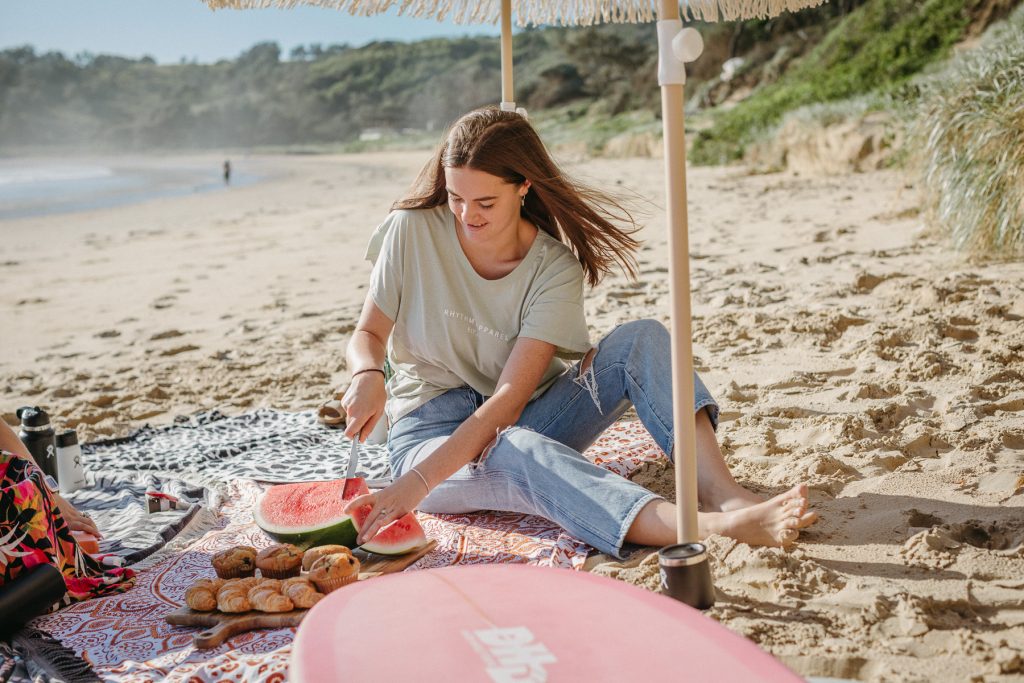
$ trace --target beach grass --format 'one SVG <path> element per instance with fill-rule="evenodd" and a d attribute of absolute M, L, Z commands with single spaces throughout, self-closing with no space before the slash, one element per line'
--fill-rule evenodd
<path fill-rule="evenodd" d="M 727 163 L 741 158 L 747 146 L 769 134 L 787 112 L 805 105 L 828 102 L 868 93 L 895 93 L 913 76 L 947 54 L 962 37 L 970 21 L 968 6 L 976 0 L 879 0 L 864 5 L 841 20 L 822 42 L 776 82 L 760 89 L 733 108 L 714 115 L 714 124 L 696 135 L 690 157 L 697 164 Z"/>
<path fill-rule="evenodd" d="M 1024 6 L 1020 6 L 1006 23 L 990 33 L 979 47 L 952 60 L 948 68 L 923 83 L 920 108 L 913 127 L 926 200 L 927 214 L 933 223 L 949 233 L 958 247 L 972 252 L 1009 255 L 1024 253 Z"/>

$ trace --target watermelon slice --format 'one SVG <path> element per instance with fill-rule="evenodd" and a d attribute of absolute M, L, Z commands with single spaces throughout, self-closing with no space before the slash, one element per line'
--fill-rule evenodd
<path fill-rule="evenodd" d="M 254 512 L 255 523 L 265 532 L 277 541 L 304 547 L 332 544 L 354 547 L 358 531 L 351 517 L 343 511 L 349 500 L 370 493 L 364 479 L 358 478 L 358 485 L 353 485 L 353 479 L 278 485 L 272 487 L 261 496 Z"/>
<path fill-rule="evenodd" d="M 372 539 L 360 545 L 364 551 L 383 555 L 401 555 L 419 549 L 428 542 L 424 531 L 413 513 L 408 513 L 381 529 Z M 361 528 L 371 509 L 371 505 L 364 505 L 354 511 L 353 518 L 357 529 Z"/>

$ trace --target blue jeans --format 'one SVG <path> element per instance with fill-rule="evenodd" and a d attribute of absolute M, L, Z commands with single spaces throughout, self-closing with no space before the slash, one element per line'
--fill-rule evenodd
<path fill-rule="evenodd" d="M 605 553 L 620 557 L 625 536 L 641 509 L 658 495 L 591 462 L 581 454 L 632 405 L 660 447 L 671 457 L 674 442 L 671 385 L 670 335 L 662 324 L 651 319 L 622 324 L 601 341 L 589 369 L 580 375 L 581 361 L 557 379 L 548 390 L 527 405 L 516 425 L 502 431 L 484 453 L 439 485 L 422 501 L 419 510 L 429 513 L 461 513 L 485 509 L 539 515 L 558 524 L 574 536 Z M 465 386 L 450 390 L 399 419 L 391 428 L 388 443 L 394 477 L 398 477 L 431 455 L 487 398 Z M 718 406 L 695 373 L 695 409 L 707 408 L 713 425 L 717 425 Z"/>

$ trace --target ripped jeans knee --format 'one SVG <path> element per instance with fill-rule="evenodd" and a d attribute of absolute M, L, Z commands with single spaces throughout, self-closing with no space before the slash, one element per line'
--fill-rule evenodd
<path fill-rule="evenodd" d="M 584 358 L 580 361 L 578 373 L 573 379 L 574 384 L 582 388 L 588 392 L 600 415 L 604 414 L 601 406 L 600 399 L 599 390 L 593 366 L 593 362 L 598 350 L 596 347 L 590 350 Z"/>
<path fill-rule="evenodd" d="M 484 465 L 486 460 L 493 450 L 499 443 L 502 438 L 514 430 L 524 428 L 511 425 L 504 428 L 496 430 L 496 435 L 494 439 L 486 445 L 479 455 L 468 464 L 471 471 L 475 471 Z"/>

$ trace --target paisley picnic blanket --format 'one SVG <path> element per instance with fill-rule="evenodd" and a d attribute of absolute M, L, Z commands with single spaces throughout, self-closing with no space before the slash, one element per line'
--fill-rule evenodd
<path fill-rule="evenodd" d="M 196 578 L 212 575 L 210 555 L 239 543 L 262 548 L 271 542 L 252 522 L 252 508 L 265 485 L 252 481 L 251 469 L 265 467 L 259 444 L 247 444 L 246 451 L 255 464 L 221 462 L 221 470 L 250 468 L 250 476 L 219 485 L 223 500 L 217 522 L 211 528 L 200 527 L 190 539 L 188 529 L 145 562 L 148 566 L 139 570 L 133 591 L 85 602 L 35 620 L 32 626 L 60 641 L 67 650 L 78 654 L 101 679 L 129 682 L 156 681 L 284 681 L 295 629 L 260 630 L 239 635 L 212 650 L 196 650 L 192 645 L 193 629 L 169 626 L 163 616 L 182 605 L 185 590 Z M 548 521 L 534 516 L 490 512 L 459 515 L 418 515 L 427 535 L 437 540 L 437 547 L 409 570 L 462 564 L 517 563 L 581 569 L 590 548 Z M 597 463 L 625 477 L 644 462 L 665 457 L 640 422 L 623 422 L 613 425 L 585 455 Z M 147 432 L 147 445 L 162 439 L 177 439 L 190 430 L 204 430 L 230 419 L 223 418 L 166 428 L 172 435 L 154 429 Z M 272 411 L 261 411 L 260 424 L 271 428 L 275 421 Z M 306 419 L 305 414 L 281 414 L 286 423 Z M 286 460 L 292 473 L 303 473 L 305 465 Z M 387 477 L 387 473 L 370 461 L 368 471 Z M 229 461 L 237 457 L 229 447 L 218 458 Z M 139 444 L 123 441 L 135 448 L 134 458 L 144 452 Z M 153 471 L 175 464 L 166 458 Z M 189 467 L 178 467 L 177 476 L 187 476 Z M 278 469 L 282 460 L 280 447 L 276 447 Z M 207 444 L 204 451 L 208 456 L 214 447 Z M 336 440 L 329 448 L 336 453 Z"/>

